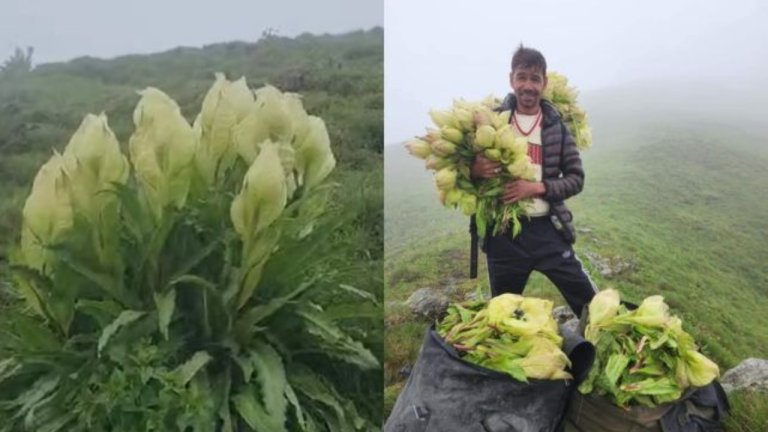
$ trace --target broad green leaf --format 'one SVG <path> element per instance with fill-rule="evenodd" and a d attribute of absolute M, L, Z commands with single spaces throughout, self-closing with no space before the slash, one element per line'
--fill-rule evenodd
<path fill-rule="evenodd" d="M 266 304 L 253 307 L 243 314 L 236 324 L 240 331 L 247 332 L 251 331 L 254 326 L 269 318 L 284 307 L 309 289 L 313 285 L 314 281 L 309 281 L 302 284 L 296 289 L 289 294 L 283 297 L 273 298 Z"/>
<path fill-rule="evenodd" d="M 99 301 L 95 300 L 79 299 L 75 304 L 75 309 L 79 312 L 92 317 L 103 327 L 106 326 L 114 320 L 123 310 L 119 304 L 110 300 L 103 300 Z"/>
<path fill-rule="evenodd" d="M 120 280 L 116 279 L 115 276 L 103 273 L 98 270 L 91 268 L 89 264 L 84 262 L 65 249 L 61 248 L 56 248 L 56 253 L 59 260 L 69 269 L 83 277 L 103 292 L 113 299 L 125 305 L 133 304 L 124 291 Z"/>
<path fill-rule="evenodd" d="M 147 313 L 143 311 L 125 310 L 111 323 L 103 330 L 98 342 L 97 350 L 100 356 L 103 349 L 107 344 L 112 336 L 122 327 L 132 323 L 142 317 Z"/>
<path fill-rule="evenodd" d="M 61 343 L 57 335 L 53 333 L 47 325 L 34 318 L 22 313 L 12 313 L 11 318 L 15 332 L 23 343 L 26 350 L 43 351 L 54 351 L 61 348 Z"/>
<path fill-rule="evenodd" d="M 271 431 L 278 432 L 286 430 L 284 424 L 276 424 L 273 419 L 262 405 L 258 401 L 256 397 L 255 392 L 252 388 L 246 386 L 245 390 L 236 395 L 232 398 L 236 411 L 249 427 L 256 431 Z"/>
<path fill-rule="evenodd" d="M 172 288 L 164 293 L 154 293 L 154 300 L 157 308 L 159 329 L 164 338 L 168 341 L 168 327 L 172 319 L 175 307 L 176 293 L 175 289 Z"/>
<path fill-rule="evenodd" d="M 251 359 L 254 365 L 257 378 L 261 386 L 261 391 L 266 409 L 275 424 L 285 425 L 286 417 L 287 402 L 284 394 L 287 383 L 286 374 L 282 360 L 279 354 L 268 344 L 257 344 L 251 352 Z"/>
<path fill-rule="evenodd" d="M 27 304 L 41 317 L 51 319 L 44 307 L 45 301 L 42 293 L 37 284 L 38 281 L 44 281 L 46 287 L 50 285 L 47 280 L 44 280 L 41 275 L 32 269 L 20 267 L 14 267 L 15 278 L 14 276 L 15 285 Z"/>
<path fill-rule="evenodd" d="M 629 357 L 618 353 L 617 353 L 610 356 L 607 363 L 605 367 L 605 373 L 608 379 L 608 382 L 611 387 L 616 386 L 618 380 L 621 375 L 629 364 Z"/>
<path fill-rule="evenodd" d="M 188 360 L 174 370 L 174 374 L 178 383 L 185 386 L 202 368 L 212 360 L 212 358 L 206 351 L 198 351 Z"/>
<path fill-rule="evenodd" d="M 209 281 L 201 277 L 195 275 L 187 274 L 174 278 L 169 284 L 169 286 L 174 286 L 183 283 L 187 283 L 199 286 L 209 290 L 215 290 L 217 289 L 216 285 Z"/>

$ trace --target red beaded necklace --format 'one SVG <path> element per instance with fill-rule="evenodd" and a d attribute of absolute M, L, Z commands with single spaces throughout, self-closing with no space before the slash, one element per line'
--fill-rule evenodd
<path fill-rule="evenodd" d="M 542 118 L 542 110 L 540 109 L 534 122 L 530 129 L 528 131 L 524 131 L 521 127 L 517 117 L 517 110 L 514 111 L 513 116 L 514 124 L 518 131 L 524 136 L 529 136 L 535 129 L 541 120 Z"/>

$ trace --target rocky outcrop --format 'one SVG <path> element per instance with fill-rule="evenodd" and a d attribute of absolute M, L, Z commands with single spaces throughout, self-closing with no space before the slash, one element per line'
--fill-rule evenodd
<path fill-rule="evenodd" d="M 596 253 L 587 251 L 584 255 L 598 272 L 604 277 L 608 279 L 611 279 L 620 275 L 630 272 L 636 268 L 637 264 L 635 260 L 631 258 L 626 258 L 621 256 L 603 257 Z"/>
<path fill-rule="evenodd" d="M 748 358 L 735 367 L 729 370 L 721 376 L 720 383 L 727 392 L 744 389 L 761 391 L 768 393 L 768 359 Z"/>
<path fill-rule="evenodd" d="M 413 293 L 406 301 L 412 312 L 416 315 L 430 320 L 434 320 L 443 316 L 449 305 L 450 301 L 447 295 L 440 291 L 432 288 L 420 288 Z"/>

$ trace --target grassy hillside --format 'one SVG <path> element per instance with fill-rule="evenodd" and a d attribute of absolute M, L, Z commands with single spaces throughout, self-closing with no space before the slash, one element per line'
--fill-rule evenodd
<path fill-rule="evenodd" d="M 657 110 L 653 115 L 632 107 L 631 92 L 606 92 L 585 98 L 594 132 L 594 148 L 583 154 L 587 180 L 583 193 L 569 201 L 580 230 L 575 250 L 600 288 L 618 287 L 627 300 L 636 302 L 651 294 L 662 294 L 701 344 L 704 352 L 714 358 L 725 371 L 747 357 L 768 357 L 768 335 L 763 331 L 768 324 L 768 246 L 764 243 L 768 235 L 768 203 L 765 199 L 768 181 L 764 168 L 768 162 L 768 131 L 749 115 L 739 123 L 731 123 L 711 111 L 685 115 L 677 108 Z M 469 239 L 466 233 L 466 219 L 440 207 L 428 172 L 399 146 L 386 147 L 385 279 L 386 367 L 387 404 L 392 403 L 402 383 L 401 368 L 414 362 L 426 323 L 414 320 L 403 302 L 415 290 L 422 287 L 444 288 L 457 301 L 478 287 L 488 290 L 486 269 L 481 262 L 480 279 L 471 282 L 467 277 Z M 587 256 L 609 261 L 621 260 L 633 263 L 633 268 L 609 279 L 602 277 Z M 553 299 L 559 304 L 564 304 L 556 289 L 540 274 L 530 280 L 526 293 Z"/>

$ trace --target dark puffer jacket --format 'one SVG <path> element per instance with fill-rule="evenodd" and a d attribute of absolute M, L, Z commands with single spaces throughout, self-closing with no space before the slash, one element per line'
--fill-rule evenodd
<path fill-rule="evenodd" d="M 568 198 L 577 194 L 582 190 L 585 176 L 580 156 L 573 137 L 564 124 L 557 109 L 549 101 L 542 100 L 541 105 L 543 115 L 541 136 L 543 161 L 542 166 L 542 181 L 545 186 L 546 192 L 543 197 L 550 205 L 550 216 L 555 226 L 570 244 L 576 240 L 572 214 L 568 209 L 564 202 Z M 514 94 L 508 94 L 498 109 L 500 111 L 514 110 L 516 106 L 516 99 Z"/>

